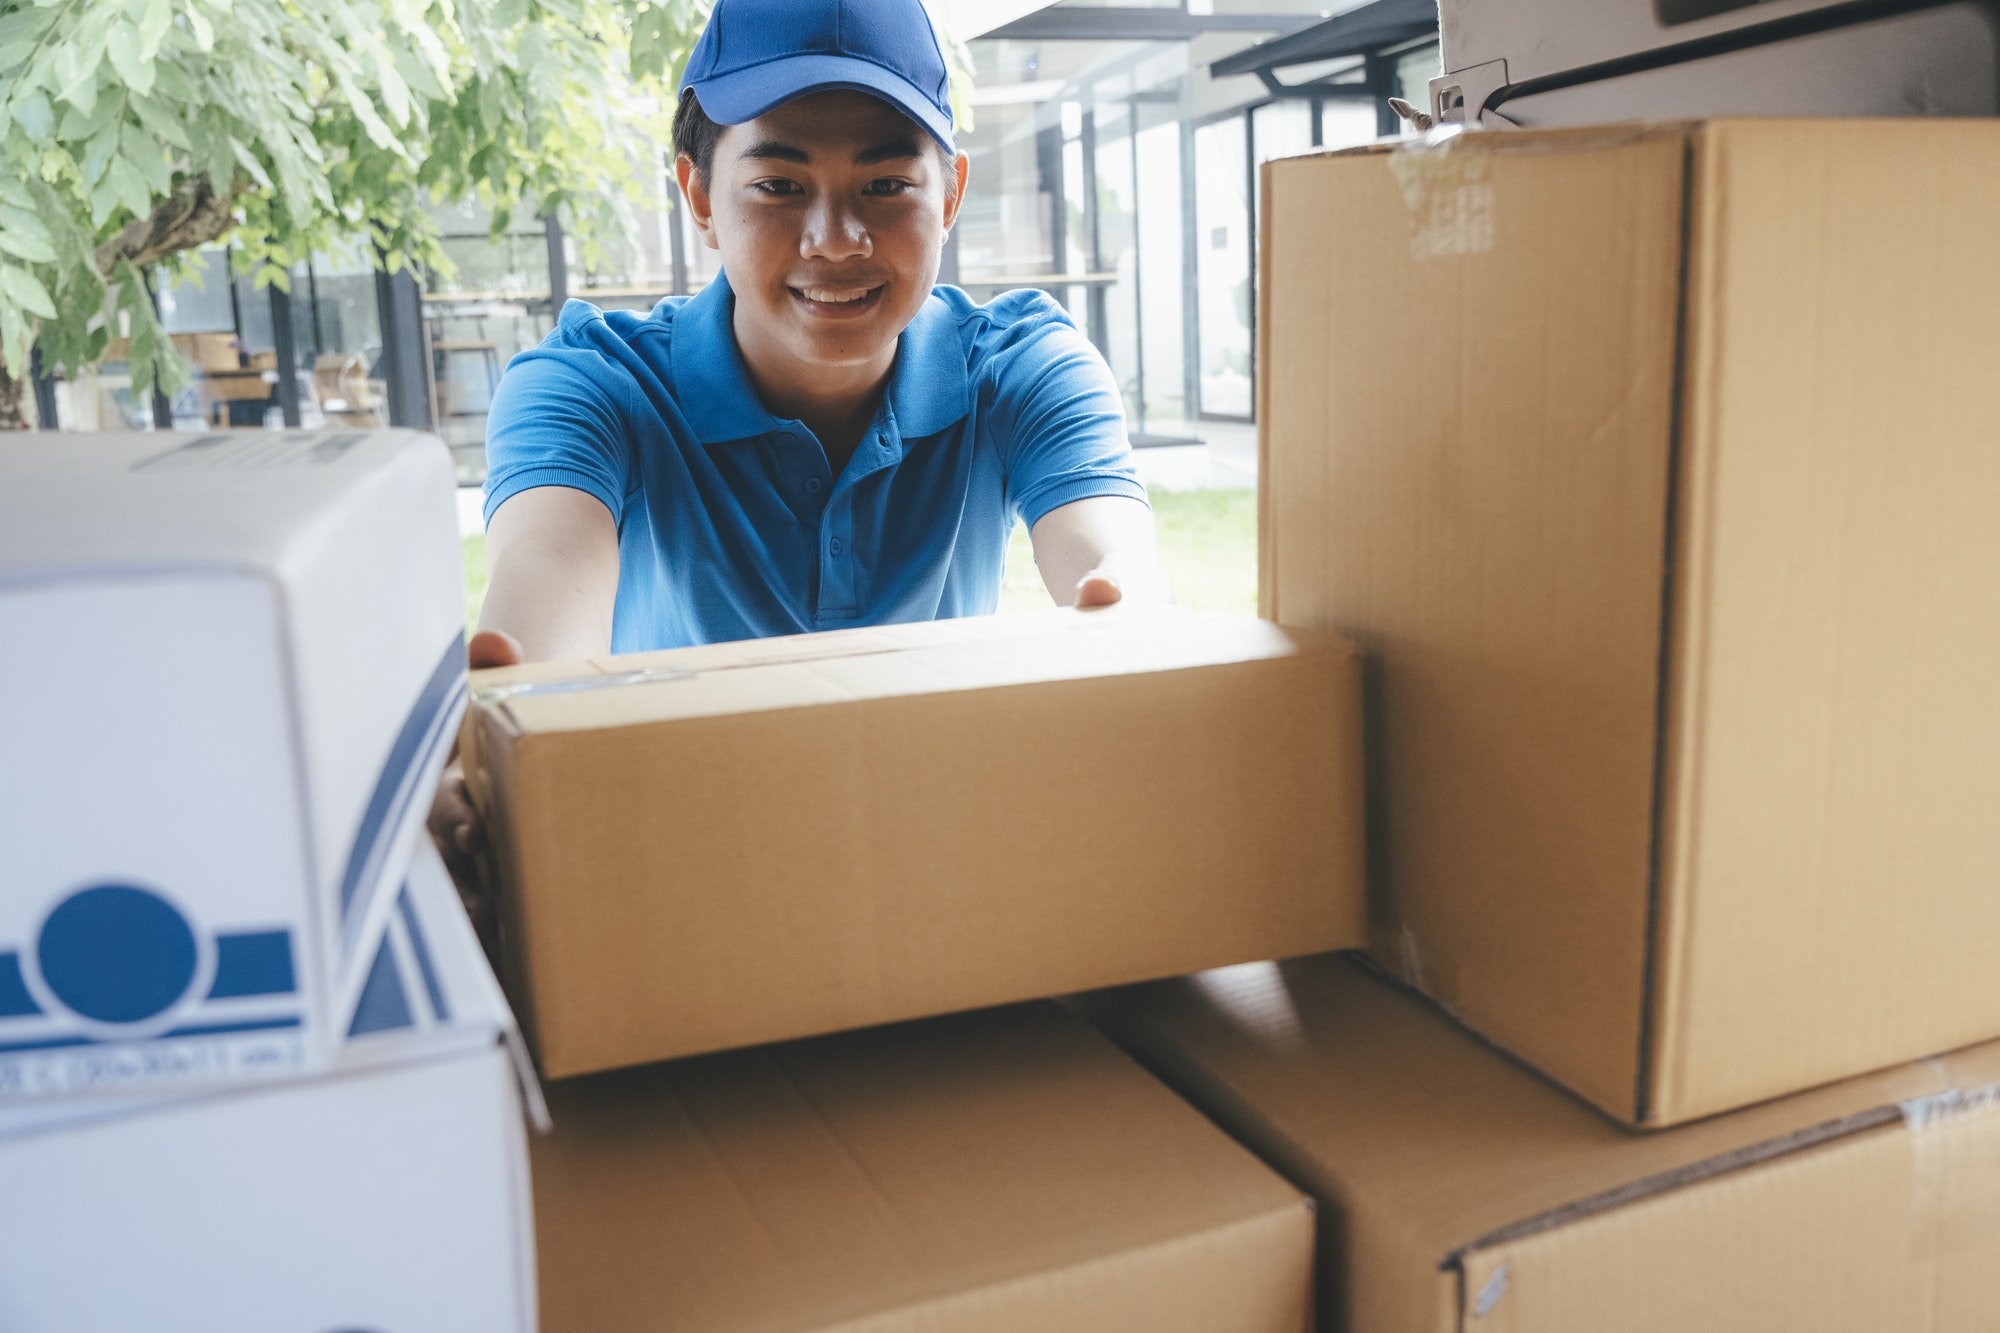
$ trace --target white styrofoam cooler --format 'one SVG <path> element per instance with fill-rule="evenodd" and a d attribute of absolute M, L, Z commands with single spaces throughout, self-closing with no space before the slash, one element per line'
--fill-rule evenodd
<path fill-rule="evenodd" d="M 396 430 L 175 435 L 23 435 L 0 440 L 0 1101 L 81 1093 L 129 1093 L 312 1073 L 333 1063 L 375 970 L 396 895 L 464 704 L 462 564 L 449 452 L 434 437 Z"/>
<path fill-rule="evenodd" d="M 421 844 L 391 918 L 388 980 L 374 987 L 377 1027 L 345 1044 L 332 1071 L 282 1084 L 71 1104 L 17 1101 L 0 1112 L 0 1328 L 12 1333 L 229 1333 L 468 1330 L 532 1333 L 536 1320 L 532 1215 L 524 1117 L 547 1118 L 505 1005 L 434 850 Z"/>

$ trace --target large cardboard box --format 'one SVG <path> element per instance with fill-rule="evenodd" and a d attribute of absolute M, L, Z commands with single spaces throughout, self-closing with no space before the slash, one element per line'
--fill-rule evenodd
<path fill-rule="evenodd" d="M 372 1031 L 343 1046 L 335 1070 L 315 1077 L 219 1092 L 76 1103 L 20 1102 L 0 1110 L 0 1327 L 11 1333 L 222 1333 L 448 1330 L 534 1333 L 534 1252 L 524 1114 L 541 1106 L 532 1084 L 522 1084 L 508 1010 L 434 851 L 424 848 L 389 927 L 396 967 Z"/>
<path fill-rule="evenodd" d="M 1163 1078 L 1320 1203 L 1319 1325 L 1323 1333 L 1760 1333 L 1770 1331 L 1967 1333 L 1991 1329 L 2000 1300 L 2000 1043 L 1980 1046 L 1673 1129 L 1635 1134 L 1465 1032 L 1417 996 L 1335 955 L 1234 969 L 1080 998 L 1078 1004 Z"/>
<path fill-rule="evenodd" d="M 285 1076 L 327 1067 L 351 1023 L 464 703 L 463 600 L 450 456 L 434 438 L 406 432 L 201 435 L 27 435 L 0 442 L 0 930 L 0 1099 L 92 1092 L 151 1092 L 179 1085 Z"/>
<path fill-rule="evenodd" d="M 971 1008 L 1222 964 L 1355 945 L 1363 936 L 1358 663 L 1348 643 L 1240 617 L 1117 608 L 857 630 L 478 674 L 467 729 L 470 778 L 499 858 L 507 981 L 550 1077 Z"/>
<path fill-rule="evenodd" d="M 2000 122 L 1762 122 L 1452 136 L 1404 148 L 1275 161 L 1264 170 L 1263 609 L 1282 622 L 1351 633 L 1369 656 L 1375 955 L 1487 1035 L 1624 1119 L 1670 1124 L 2000 1034 L 2000 892 L 2000 522 L 2000 272 L 1986 219 L 2000 213 Z"/>
<path fill-rule="evenodd" d="M 555 1131 L 532 1146 L 543 1333 L 864 1333 L 1119 1333 L 1298 1333 L 1309 1324 L 1314 1216 L 1303 1197 L 1074 1017 L 1045 1002 L 570 1080 L 550 1088 Z"/>

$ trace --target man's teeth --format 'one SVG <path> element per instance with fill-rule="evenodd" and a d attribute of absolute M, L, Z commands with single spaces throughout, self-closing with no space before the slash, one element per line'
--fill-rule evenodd
<path fill-rule="evenodd" d="M 864 299 L 874 290 L 873 288 L 833 289 L 810 287 L 800 289 L 805 297 L 816 302 L 825 303 L 850 303 Z"/>

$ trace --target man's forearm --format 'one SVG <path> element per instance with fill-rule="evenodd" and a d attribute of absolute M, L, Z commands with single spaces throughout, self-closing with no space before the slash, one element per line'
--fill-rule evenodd
<path fill-rule="evenodd" d="M 1172 601 L 1170 589 L 1159 564 L 1152 510 L 1143 502 L 1118 495 L 1081 500 L 1051 511 L 1038 522 L 1031 533 L 1037 566 L 1053 599 L 1061 606 L 1075 605 L 1080 584 L 1092 575 L 1116 582 L 1122 601 Z"/>
<path fill-rule="evenodd" d="M 526 491 L 509 499 L 494 515 L 488 531 L 489 584 L 480 619 L 480 630 L 499 630 L 519 641 L 525 661 L 567 660 L 602 655 L 609 651 L 619 571 L 616 528 L 600 501 L 584 492 L 552 487 Z"/>

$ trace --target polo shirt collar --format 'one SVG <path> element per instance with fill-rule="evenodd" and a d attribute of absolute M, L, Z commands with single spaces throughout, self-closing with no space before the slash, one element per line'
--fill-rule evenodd
<path fill-rule="evenodd" d="M 778 429 L 784 424 L 763 406 L 745 369 L 733 335 L 733 296 L 725 276 L 721 274 L 676 311 L 670 352 L 677 404 L 690 428 L 705 445 L 760 436 Z M 902 333 L 886 395 L 899 435 L 916 438 L 940 433 L 962 419 L 968 411 L 969 372 L 956 320 L 945 303 L 933 294 Z"/>
<path fill-rule="evenodd" d="M 701 443 L 712 444 L 764 435 L 779 428 L 782 423 L 764 407 L 748 377 L 733 335 L 733 295 L 724 274 L 719 274 L 675 313 L 670 348 L 677 407 Z"/>
<path fill-rule="evenodd" d="M 892 370 L 887 397 L 900 434 L 907 439 L 939 434 L 961 420 L 969 411 L 969 376 L 966 353 L 953 312 L 933 293 L 900 336 L 897 359 Z"/>

